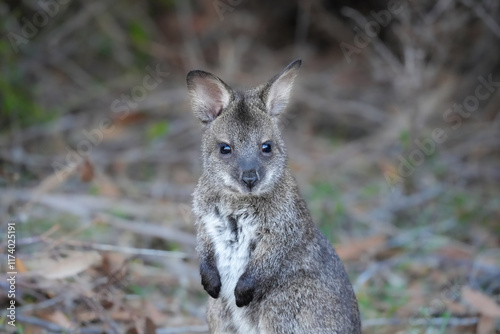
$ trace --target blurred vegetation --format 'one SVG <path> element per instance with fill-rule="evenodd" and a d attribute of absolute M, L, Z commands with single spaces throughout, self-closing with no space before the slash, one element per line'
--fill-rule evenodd
<path fill-rule="evenodd" d="M 195 227 L 190 212 L 190 196 L 201 171 L 199 156 L 201 128 L 189 110 L 184 77 L 190 69 L 202 69 L 215 73 L 231 85 L 252 86 L 266 81 L 296 57 L 304 61 L 287 115 L 281 120 L 292 167 L 317 225 L 338 249 L 357 292 L 366 333 L 500 333 L 500 322 L 480 305 L 500 305 L 500 94 L 496 84 L 500 79 L 500 4 L 495 0 L 341 1 L 308 1 L 238 2 L 223 1 L 225 10 L 217 12 L 217 1 L 67 1 L 8 1 L 0 2 L 0 208 L 2 216 L 17 220 L 19 270 L 17 302 L 20 306 L 17 333 L 61 332 L 68 328 L 81 328 L 90 332 L 134 333 L 138 332 L 177 333 L 203 332 L 205 295 L 199 282 L 194 244 Z M 480 84 L 489 93 L 468 116 L 448 110 L 476 95 Z M 71 262 L 56 280 L 35 265 L 49 259 Z M 446 140 L 423 149 L 438 128 L 446 132 Z M 366 23 L 379 24 L 375 36 L 367 36 Z M 0 329 L 9 330 L 4 313 L 0 314 Z M 152 77 L 157 85 L 147 89 L 146 76 Z M 6 293 L 0 294 L 0 305 L 7 305 Z M 4 255 L 0 264 L 3 273 L 7 263 Z M 4 217 L 0 227 L 4 231 L 8 220 Z M 65 266 L 46 263 L 54 270 Z M 396 3 L 397 13 L 387 12 Z M 0 246 L 7 249 L 4 237 Z"/>

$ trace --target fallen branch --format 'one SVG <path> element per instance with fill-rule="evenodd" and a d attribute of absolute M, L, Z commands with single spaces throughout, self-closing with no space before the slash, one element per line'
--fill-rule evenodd
<path fill-rule="evenodd" d="M 32 312 L 36 310 L 40 310 L 55 306 L 56 305 L 64 300 L 65 296 L 61 295 L 56 296 L 56 297 L 49 299 L 43 301 L 35 304 L 30 304 L 17 308 L 16 311 L 18 313 L 28 312 Z M 5 317 L 8 313 L 8 311 L 4 311 L 0 313 L 0 317 Z"/>
<path fill-rule="evenodd" d="M 204 325 L 200 325 L 202 326 L 188 326 L 184 327 L 166 328 L 160 328 L 156 330 L 156 334 L 172 334 L 193 333 L 208 333 L 208 326 Z"/>
<path fill-rule="evenodd" d="M 371 327 L 390 326 L 408 325 L 415 326 L 441 326 L 443 325 L 455 327 L 468 326 L 475 325 L 478 321 L 478 317 L 460 318 L 448 318 L 443 317 L 439 318 L 421 318 L 411 319 L 387 318 L 367 319 L 362 322 L 363 328 Z"/>
<path fill-rule="evenodd" d="M 189 258 L 189 255 L 183 252 L 173 251 L 168 251 L 153 249 L 136 248 L 130 247 L 113 245 L 92 243 L 71 240 L 66 242 L 68 244 L 74 246 L 79 246 L 95 250 L 116 252 L 120 253 L 138 255 L 152 256 L 169 257 L 173 258 L 184 259 Z"/>
<path fill-rule="evenodd" d="M 172 228 L 141 221 L 130 221 L 99 212 L 96 217 L 99 221 L 114 227 L 130 231 L 138 234 L 156 237 L 166 240 L 176 242 L 191 246 L 196 246 L 196 239 L 194 235 Z"/>
<path fill-rule="evenodd" d="M 61 326 L 54 323 L 43 320 L 35 317 L 22 315 L 21 314 L 16 315 L 16 320 L 20 322 L 28 324 L 45 329 L 53 333 L 74 333 L 91 334 L 96 333 L 94 334 L 109 333 L 106 329 L 96 327 L 80 328 L 65 328 Z"/>

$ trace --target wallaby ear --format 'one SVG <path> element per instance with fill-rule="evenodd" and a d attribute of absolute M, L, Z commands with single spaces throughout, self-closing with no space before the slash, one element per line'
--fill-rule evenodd
<path fill-rule="evenodd" d="M 208 123 L 214 120 L 229 103 L 232 97 L 233 93 L 230 87 L 225 84 L 220 78 L 210 73 L 197 70 L 189 72 L 187 76 L 187 85 L 191 100 L 192 109 L 196 116 L 204 123 Z"/>
<path fill-rule="evenodd" d="M 294 80 L 298 73 L 301 64 L 301 60 L 296 60 L 291 63 L 280 73 L 270 80 L 268 84 L 264 88 L 262 92 L 262 98 L 266 105 L 267 110 L 270 115 L 276 116 L 283 112 L 287 105 L 293 85 Z"/>

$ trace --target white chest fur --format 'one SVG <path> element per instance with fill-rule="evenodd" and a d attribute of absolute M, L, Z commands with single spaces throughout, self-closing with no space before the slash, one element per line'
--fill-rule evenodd
<path fill-rule="evenodd" d="M 221 289 L 220 296 L 227 300 L 230 309 L 232 313 L 234 322 L 239 328 L 239 333 L 243 333 L 247 334 L 258 333 L 257 328 L 251 325 L 246 315 L 246 307 L 240 308 L 236 306 L 234 291 L 239 278 L 243 274 L 250 259 L 252 245 L 256 239 L 256 233 L 257 225 L 250 216 L 244 210 L 227 215 L 218 215 L 214 214 L 206 216 L 204 220 L 206 229 L 214 246 L 217 262 L 217 266 L 221 279 Z"/>

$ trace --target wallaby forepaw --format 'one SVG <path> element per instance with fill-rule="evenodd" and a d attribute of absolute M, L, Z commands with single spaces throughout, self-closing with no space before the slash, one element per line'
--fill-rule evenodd
<path fill-rule="evenodd" d="M 217 269 L 213 267 L 201 264 L 200 268 L 200 272 L 202 280 L 202 284 L 204 288 L 211 297 L 215 299 L 219 297 L 219 295 L 221 288 L 221 282 L 219 273 Z"/>
<path fill-rule="evenodd" d="M 235 294 L 236 304 L 239 308 L 247 305 L 253 300 L 255 291 L 255 287 L 256 285 L 254 279 L 250 276 L 242 275 L 238 281 L 235 290 Z"/>

